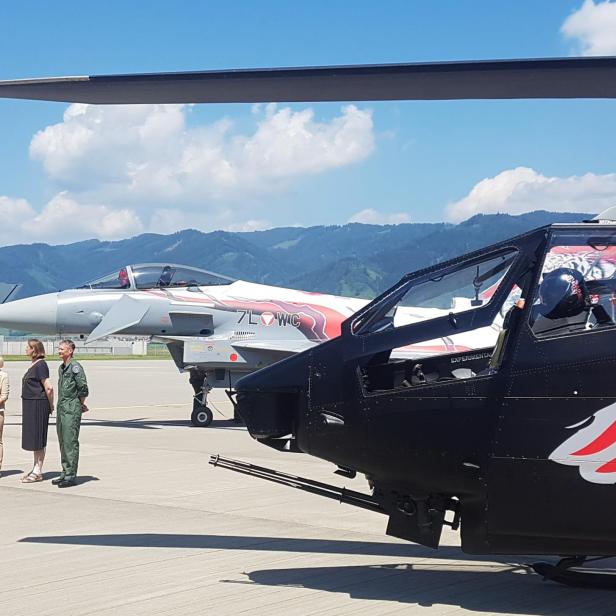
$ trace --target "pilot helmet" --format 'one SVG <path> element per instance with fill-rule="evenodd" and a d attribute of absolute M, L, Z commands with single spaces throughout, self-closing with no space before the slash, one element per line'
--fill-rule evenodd
<path fill-rule="evenodd" d="M 541 311 L 544 316 L 551 319 L 556 319 L 576 316 L 586 309 L 590 304 L 590 298 L 587 286 L 583 276 L 579 271 L 571 268 L 558 268 L 544 275 L 544 277 L 539 289 L 542 310 Z"/>
<path fill-rule="evenodd" d="M 128 275 L 126 268 L 121 268 L 118 274 L 118 278 L 122 286 L 122 287 L 126 287 L 130 285 L 130 283 Z"/>

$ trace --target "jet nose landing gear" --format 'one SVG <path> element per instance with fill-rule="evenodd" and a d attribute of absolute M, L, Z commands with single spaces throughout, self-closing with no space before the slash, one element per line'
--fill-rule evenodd
<path fill-rule="evenodd" d="M 207 398 L 211 388 L 208 383 L 207 379 L 207 375 L 204 371 L 196 369 L 191 369 L 189 381 L 194 390 L 193 403 L 193 409 L 191 415 L 191 421 L 194 427 L 208 427 L 211 423 L 213 419 L 213 412 L 207 405 Z"/>
<path fill-rule="evenodd" d="M 208 427 L 213 419 L 213 414 L 210 408 L 202 404 L 200 400 L 195 397 L 193 403 L 193 409 L 191 415 L 191 421 L 194 427 Z"/>
<path fill-rule="evenodd" d="M 212 423 L 213 417 L 213 412 L 208 405 L 208 398 L 213 386 L 222 387 L 225 385 L 226 375 L 228 375 L 228 387 L 225 391 L 233 408 L 233 414 L 230 420 L 235 423 L 243 423 L 241 416 L 237 412 L 237 406 L 235 398 L 235 393 L 232 387 L 232 375 L 223 369 L 217 369 L 210 372 L 210 382 L 208 382 L 208 372 L 200 367 L 194 367 L 190 369 L 190 376 L 189 381 L 194 390 L 193 403 L 193 407 L 191 415 L 191 422 L 196 427 L 207 427 Z M 214 407 L 224 419 L 228 419 L 227 416 L 214 405 Z"/>

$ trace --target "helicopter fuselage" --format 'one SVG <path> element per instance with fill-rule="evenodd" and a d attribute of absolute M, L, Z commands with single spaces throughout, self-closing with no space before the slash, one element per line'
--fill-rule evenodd
<path fill-rule="evenodd" d="M 616 521 L 610 507 L 616 476 L 616 326 L 614 311 L 616 280 L 616 226 L 587 224 L 583 225 L 553 225 L 405 277 L 399 283 L 343 323 L 341 336 L 238 381 L 238 409 L 255 439 L 282 450 L 301 451 L 332 462 L 350 476 L 363 472 L 369 481 L 371 497 L 389 517 L 387 533 L 437 548 L 443 524 L 461 525 L 462 550 L 471 553 L 616 555 Z M 464 332 L 483 332 L 501 318 L 502 328 L 495 346 L 423 357 L 396 358 L 395 349 Z M 554 318 L 555 311 L 540 294 L 542 280 L 548 272 L 580 272 L 585 294 L 574 313 Z M 450 310 L 412 324 L 395 325 L 395 313 L 403 305 L 442 307 L 453 298 Z M 478 300 L 477 287 L 491 287 L 489 297 Z"/>

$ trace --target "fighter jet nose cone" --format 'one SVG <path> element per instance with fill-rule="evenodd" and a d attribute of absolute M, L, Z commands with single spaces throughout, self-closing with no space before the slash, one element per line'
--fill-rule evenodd
<path fill-rule="evenodd" d="M 19 300 L 0 305 L 0 327 L 22 331 L 45 334 L 57 333 L 57 312 L 58 302 L 56 293 L 52 293 Z"/>

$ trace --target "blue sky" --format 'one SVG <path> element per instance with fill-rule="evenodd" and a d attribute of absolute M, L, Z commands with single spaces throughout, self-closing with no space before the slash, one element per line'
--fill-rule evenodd
<path fill-rule="evenodd" d="M 58 243 L 91 237 L 113 239 L 147 231 L 167 233 L 183 227 L 249 229 L 286 225 L 343 224 L 349 221 L 378 222 L 461 220 L 478 212 L 504 211 L 514 213 L 536 209 L 596 211 L 616 202 L 615 103 L 611 101 L 415 102 L 258 106 L 232 105 L 119 108 L 98 108 L 26 101 L 0 101 L 0 185 L 1 243 L 44 241 Z M 616 54 L 616 0 L 484 1 L 282 2 L 108 2 L 100 4 L 67 1 L 51 3 L 6 0 L 0 4 L 0 79 L 44 76 L 256 67 Z"/>

